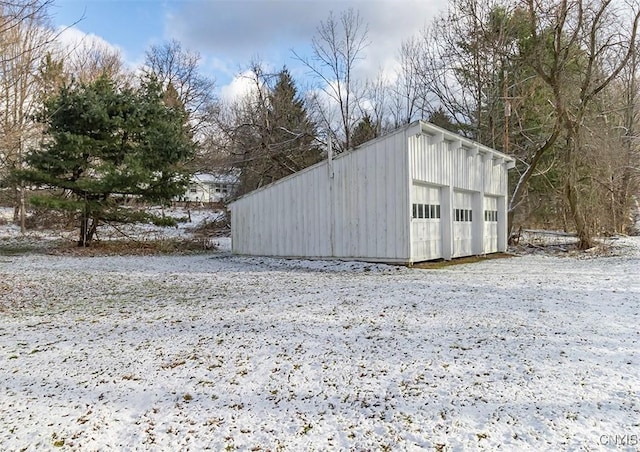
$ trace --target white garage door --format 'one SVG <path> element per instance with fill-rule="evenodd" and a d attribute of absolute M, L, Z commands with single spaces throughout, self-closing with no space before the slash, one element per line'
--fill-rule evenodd
<path fill-rule="evenodd" d="M 452 257 L 459 257 L 472 255 L 473 233 L 473 216 L 472 212 L 473 194 L 465 192 L 454 191 L 453 210 L 453 229 L 452 233 L 453 239 L 453 248 Z"/>
<path fill-rule="evenodd" d="M 498 201 L 496 197 L 486 196 L 484 198 L 484 226 L 483 253 L 494 253 L 498 251 Z"/>
<path fill-rule="evenodd" d="M 414 184 L 412 188 L 412 218 L 411 222 L 412 234 L 412 261 L 417 262 L 427 260 L 437 259 L 442 257 L 442 240 L 441 217 L 440 192 L 439 188 L 426 185 Z"/>

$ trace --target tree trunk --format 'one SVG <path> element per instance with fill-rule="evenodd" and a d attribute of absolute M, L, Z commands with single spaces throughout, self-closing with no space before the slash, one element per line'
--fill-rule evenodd
<path fill-rule="evenodd" d="M 15 224 L 19 224 L 20 218 L 20 198 L 19 187 L 20 186 L 16 185 L 12 187 L 13 195 L 13 223 Z"/>
<path fill-rule="evenodd" d="M 25 189 L 24 184 L 20 184 L 20 224 L 21 234 L 25 235 L 26 231 L 26 210 L 25 193 Z"/>
<path fill-rule="evenodd" d="M 576 232 L 579 240 L 578 247 L 581 251 L 591 248 L 593 245 L 592 235 L 583 213 L 583 208 L 581 203 L 577 186 L 576 164 L 574 154 L 574 152 L 580 149 L 579 139 L 572 135 L 575 130 L 574 124 L 569 124 L 569 136 L 567 140 L 567 147 L 565 151 L 565 162 L 567 174 L 565 180 L 565 195 L 569 206 L 570 212 L 576 228 Z M 579 153 L 575 152 L 576 156 Z"/>
<path fill-rule="evenodd" d="M 14 205 L 13 222 L 20 225 L 21 233 L 23 235 L 26 231 L 26 210 L 25 190 L 24 185 L 21 183 L 13 187 L 14 195 L 14 199 L 13 203 Z"/>
<path fill-rule="evenodd" d="M 96 231 L 97 225 L 97 220 L 91 217 L 91 212 L 88 204 L 85 204 L 82 215 L 80 221 L 80 232 L 78 244 L 79 247 L 89 247 L 91 244 Z"/>
<path fill-rule="evenodd" d="M 78 242 L 78 246 L 81 247 L 85 247 L 89 246 L 87 238 L 88 232 L 88 225 L 89 221 L 88 218 L 84 212 L 80 220 L 80 233 Z"/>
<path fill-rule="evenodd" d="M 572 217 L 576 227 L 576 230 L 579 241 L 578 245 L 579 249 L 584 250 L 591 248 L 593 244 L 591 233 L 582 212 L 582 207 L 579 198 L 578 191 L 572 177 L 571 176 L 567 178 L 565 186 L 565 192 Z"/>

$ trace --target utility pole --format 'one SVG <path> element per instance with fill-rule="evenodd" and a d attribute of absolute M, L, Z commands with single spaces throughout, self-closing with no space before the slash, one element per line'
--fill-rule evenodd
<path fill-rule="evenodd" d="M 503 88 L 504 110 L 504 116 L 505 114 L 504 123 L 503 150 L 505 154 L 509 154 L 510 140 L 509 136 L 510 134 L 510 127 L 511 105 L 511 100 L 508 94 L 508 73 L 506 69 L 503 72 Z"/>

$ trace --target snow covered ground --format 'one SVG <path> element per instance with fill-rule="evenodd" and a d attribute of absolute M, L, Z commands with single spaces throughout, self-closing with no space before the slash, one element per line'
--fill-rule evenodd
<path fill-rule="evenodd" d="M 77 257 L 40 254 L 0 255 L 0 449 L 5 450 L 364 450 L 637 450 L 640 446 L 640 239 L 617 239 L 610 257 L 528 255 L 428 270 L 347 262 L 287 260 L 230 256 L 228 240 L 219 239 L 222 251 L 188 256 Z"/>
<path fill-rule="evenodd" d="M 152 240 L 172 238 L 184 238 L 189 236 L 190 230 L 206 222 L 210 222 L 224 218 L 223 211 L 200 208 L 185 208 L 179 207 L 162 209 L 158 208 L 148 210 L 159 216 L 163 214 L 177 219 L 178 223 L 176 228 L 156 226 L 149 224 L 101 225 L 98 229 L 97 238 L 101 240 L 123 239 Z M 23 241 L 34 240 L 77 240 L 78 233 L 77 229 L 58 231 L 28 229 L 24 237 L 19 237 L 19 226 L 12 224 L 13 214 L 13 209 L 5 207 L 0 207 L 0 240 L 14 240 L 19 239 Z"/>

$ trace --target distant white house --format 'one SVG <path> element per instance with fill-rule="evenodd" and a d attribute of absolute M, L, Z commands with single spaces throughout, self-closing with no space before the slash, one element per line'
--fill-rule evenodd
<path fill-rule="evenodd" d="M 216 174 L 206 173 L 197 173 L 193 175 L 186 193 L 179 200 L 189 202 L 214 203 L 222 202 L 228 199 L 236 190 L 238 186 L 238 176 L 232 173 L 220 173 Z"/>

